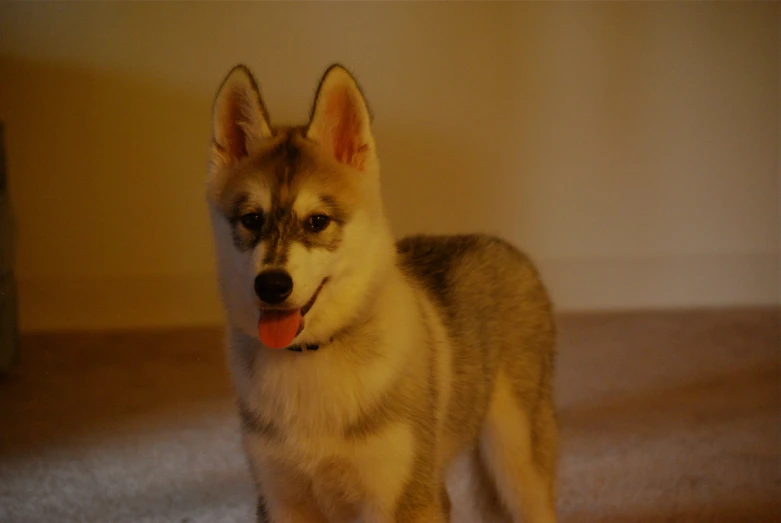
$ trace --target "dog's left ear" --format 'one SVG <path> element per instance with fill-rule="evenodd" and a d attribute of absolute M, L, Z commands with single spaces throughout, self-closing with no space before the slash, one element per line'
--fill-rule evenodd
<path fill-rule="evenodd" d="M 239 64 L 230 71 L 220 88 L 214 103 L 213 112 L 213 134 L 211 152 L 211 170 L 214 172 L 250 155 L 262 141 L 271 137 L 272 133 L 257 82 L 247 67 Z"/>
<path fill-rule="evenodd" d="M 355 79 L 343 66 L 336 64 L 328 68 L 323 77 L 318 88 L 306 134 L 307 138 L 318 143 L 340 163 L 365 171 L 375 163 L 376 159 L 375 145 L 370 126 L 371 116 L 365 99 Z"/>

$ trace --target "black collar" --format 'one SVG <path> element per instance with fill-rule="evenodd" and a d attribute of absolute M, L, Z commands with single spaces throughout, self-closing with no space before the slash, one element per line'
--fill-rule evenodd
<path fill-rule="evenodd" d="M 319 349 L 319 345 L 312 344 L 310 345 L 298 345 L 292 346 L 287 348 L 288 351 L 298 352 L 309 351 L 316 351 Z"/>

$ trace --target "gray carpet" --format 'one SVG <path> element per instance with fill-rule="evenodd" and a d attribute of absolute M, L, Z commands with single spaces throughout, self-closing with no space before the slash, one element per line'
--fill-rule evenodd
<path fill-rule="evenodd" d="M 781 364 L 779 349 L 779 310 L 755 310 L 579 315 L 562 317 L 557 383 L 563 442 L 560 468 L 559 513 L 562 522 L 781 522 Z M 238 430 L 217 329 L 196 329 L 180 331 L 36 334 L 23 337 L 23 366 L 0 382 L 0 522 L 220 522 L 251 521 L 253 494 L 238 443 Z"/>

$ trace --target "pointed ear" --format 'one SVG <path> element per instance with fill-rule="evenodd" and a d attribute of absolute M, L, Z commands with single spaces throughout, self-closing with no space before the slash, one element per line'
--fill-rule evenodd
<path fill-rule="evenodd" d="M 350 73 L 342 65 L 335 64 L 328 68 L 323 77 L 318 88 L 306 134 L 307 138 L 318 143 L 339 162 L 364 171 L 371 167 L 376 161 L 376 155 L 374 141 L 370 128 L 371 118 L 368 107 L 357 83 Z"/>
<path fill-rule="evenodd" d="M 248 68 L 243 65 L 238 65 L 231 70 L 219 89 L 213 108 L 213 132 L 210 167 L 212 172 L 225 167 L 251 154 L 262 141 L 272 136 L 267 114 L 262 101 L 258 85 Z"/>

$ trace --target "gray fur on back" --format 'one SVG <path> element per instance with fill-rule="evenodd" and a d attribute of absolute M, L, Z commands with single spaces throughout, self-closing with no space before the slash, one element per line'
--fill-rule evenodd
<path fill-rule="evenodd" d="M 471 235 L 435 236 L 420 235 L 404 238 L 397 243 L 398 264 L 417 285 L 430 296 L 441 313 L 453 347 L 454 392 L 448 410 L 448 429 L 461 433 L 467 439 L 477 433 L 499 368 L 508 374 L 520 402 L 532 417 L 541 401 L 550 401 L 554 355 L 555 330 L 550 299 L 535 267 L 526 255 L 504 240 L 489 235 Z M 471 380 L 459 380 L 458 376 L 473 376 Z"/>

